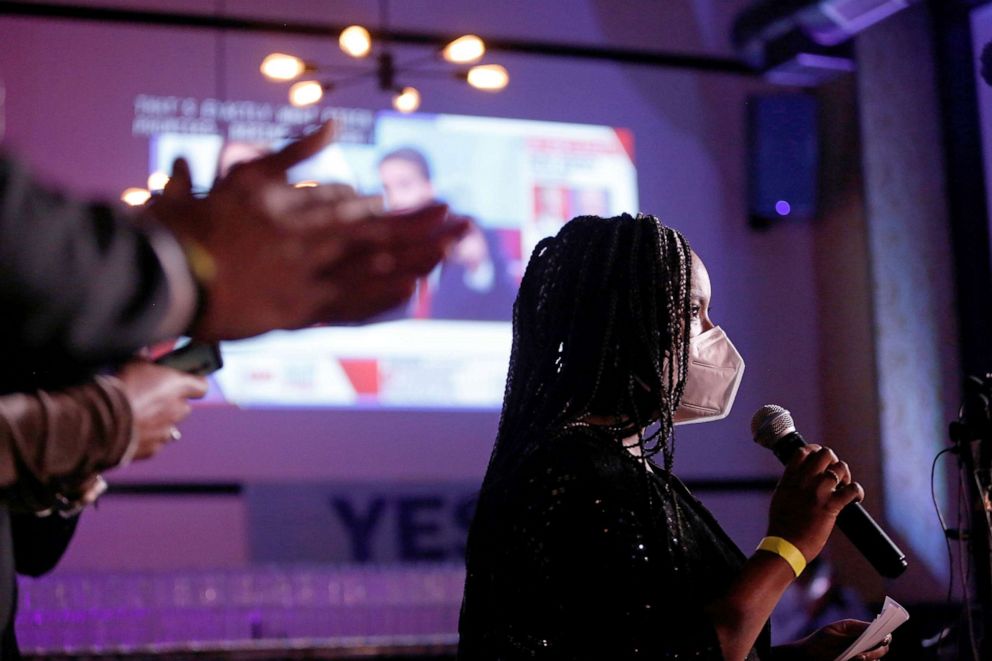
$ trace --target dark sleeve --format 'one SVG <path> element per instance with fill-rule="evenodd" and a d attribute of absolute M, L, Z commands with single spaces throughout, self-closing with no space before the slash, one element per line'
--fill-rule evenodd
<path fill-rule="evenodd" d="M 520 609 L 508 625 L 517 641 L 527 640 L 534 658 L 561 659 L 723 659 L 715 630 L 685 578 L 687 558 L 679 552 L 678 523 L 672 521 L 672 511 L 659 506 L 660 492 L 651 486 L 640 465 L 612 452 L 603 452 L 587 442 L 564 439 L 555 443 L 542 459 L 533 464 L 520 507 L 518 549 L 539 585 L 533 596 L 539 607 Z"/>
<path fill-rule="evenodd" d="M 0 501 L 22 503 L 30 509 L 44 509 L 54 492 L 72 493 L 96 473 L 119 464 L 131 444 L 133 417 L 130 405 L 117 378 L 100 376 L 88 383 L 60 390 L 19 393 L 0 396 Z"/>
<path fill-rule="evenodd" d="M 155 332 L 168 308 L 167 278 L 149 241 L 120 211 L 108 205 L 79 203 L 37 184 L 8 157 L 0 154 L 0 301 L 4 320 L 0 327 L 0 360 L 8 374 L 35 373 L 37 383 L 45 383 L 46 372 L 65 374 L 67 366 L 77 367 L 82 374 L 93 366 L 124 358 L 154 339 Z M 22 389 L 20 383 L 6 389 Z"/>
<path fill-rule="evenodd" d="M 59 562 L 72 538 L 78 522 L 79 515 L 66 518 L 56 514 L 45 517 L 38 517 L 33 514 L 11 513 L 11 529 L 14 549 L 15 567 L 18 574 L 36 577 L 51 571 Z"/>

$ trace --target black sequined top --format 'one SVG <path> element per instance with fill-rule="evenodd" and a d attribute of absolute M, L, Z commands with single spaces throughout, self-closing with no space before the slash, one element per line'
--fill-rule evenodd
<path fill-rule="evenodd" d="M 468 541 L 466 586 L 460 621 L 459 659 L 475 661 L 533 659 L 618 661 L 626 659 L 723 659 L 716 633 L 702 609 L 725 589 L 741 567 L 745 557 L 708 512 L 675 477 L 666 477 L 660 467 L 648 472 L 641 461 L 597 428 L 573 427 L 542 444 L 513 474 L 497 481 L 488 476 Z M 769 631 L 767 624 L 748 660 L 768 659 Z"/>

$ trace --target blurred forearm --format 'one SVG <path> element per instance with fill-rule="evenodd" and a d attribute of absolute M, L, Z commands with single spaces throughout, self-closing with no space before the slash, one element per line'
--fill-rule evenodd
<path fill-rule="evenodd" d="M 57 391 L 41 391 L 11 394 L 0 397 L 0 488 L 7 497 L 82 484 L 96 473 L 120 464 L 132 442 L 134 426 L 130 404 L 119 379 L 101 376 L 88 383 Z"/>
<path fill-rule="evenodd" d="M 180 327 L 191 318 L 193 304 L 178 302 L 190 286 L 188 274 L 175 265 L 167 266 L 168 256 L 178 250 L 167 236 L 154 239 L 134 225 L 132 216 L 110 205 L 80 203 L 39 185 L 11 159 L 0 154 L 0 303 L 3 307 L 4 323 L 0 327 L 0 362 L 6 367 L 0 379 L 0 391 L 22 390 L 30 387 L 59 385 L 76 380 L 94 367 L 128 357 L 139 348 Z"/>

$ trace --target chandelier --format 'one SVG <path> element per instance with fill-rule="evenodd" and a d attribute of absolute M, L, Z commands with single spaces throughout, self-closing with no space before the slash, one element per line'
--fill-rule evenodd
<path fill-rule="evenodd" d="M 406 83 L 413 77 L 454 77 L 479 90 L 494 92 L 504 89 L 509 81 L 508 71 L 500 64 L 480 64 L 487 50 L 482 39 L 475 35 L 469 34 L 454 39 L 437 52 L 402 63 L 398 62 L 390 48 L 387 36 L 374 43 L 369 29 L 359 25 L 350 25 L 340 32 L 338 42 L 341 50 L 350 57 L 356 59 L 372 58 L 371 66 L 319 65 L 285 53 L 271 53 L 264 58 L 259 69 L 267 79 L 277 82 L 292 82 L 288 92 L 289 103 L 298 107 L 313 105 L 321 100 L 326 93 L 366 80 L 374 80 L 381 91 L 392 94 L 392 105 L 397 111 L 407 113 L 416 111 L 420 107 L 421 95 L 418 89 Z M 385 1 L 380 4 L 380 21 L 385 35 L 387 9 Z M 444 61 L 449 64 L 439 68 Z"/>

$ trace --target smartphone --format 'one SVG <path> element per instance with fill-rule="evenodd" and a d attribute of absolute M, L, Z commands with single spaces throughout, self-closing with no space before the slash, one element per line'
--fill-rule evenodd
<path fill-rule="evenodd" d="M 192 341 L 158 358 L 155 363 L 192 374 L 203 376 L 210 374 L 218 370 L 223 366 L 223 362 L 218 344 Z"/>

